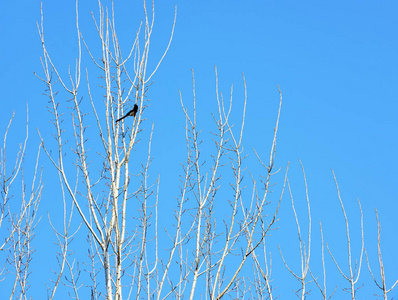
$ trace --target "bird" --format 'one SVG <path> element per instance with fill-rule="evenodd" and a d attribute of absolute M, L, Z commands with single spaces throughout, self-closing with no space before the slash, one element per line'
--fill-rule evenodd
<path fill-rule="evenodd" d="M 138 105 L 136 104 L 135 103 L 133 109 L 130 110 L 126 115 L 121 118 L 117 120 L 116 119 L 116 123 L 124 119 L 124 118 L 132 116 L 135 117 L 138 110 Z"/>

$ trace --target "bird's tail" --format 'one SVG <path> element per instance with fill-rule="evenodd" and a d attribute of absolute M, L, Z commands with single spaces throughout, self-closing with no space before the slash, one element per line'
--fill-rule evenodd
<path fill-rule="evenodd" d="M 125 116 L 122 117 L 117 120 L 116 119 L 116 123 L 117 123 L 127 117 Z"/>

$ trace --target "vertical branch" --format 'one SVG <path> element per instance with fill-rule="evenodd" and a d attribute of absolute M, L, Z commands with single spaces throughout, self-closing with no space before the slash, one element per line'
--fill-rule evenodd
<path fill-rule="evenodd" d="M 381 280 L 381 284 L 377 281 L 371 269 L 369 262 L 368 256 L 365 249 L 365 251 L 367 262 L 368 268 L 374 282 L 377 287 L 381 290 L 383 294 L 381 296 L 385 299 L 383 300 L 387 300 L 387 294 L 393 290 L 395 286 L 398 282 L 398 280 L 396 280 L 394 284 L 388 289 L 387 289 L 386 285 L 386 281 L 384 269 L 384 264 L 382 259 L 381 242 L 381 225 L 378 216 L 377 209 L 375 209 L 376 218 L 377 222 L 377 235 L 378 239 L 377 243 L 378 253 L 379 268 Z"/>
<path fill-rule="evenodd" d="M 3 146 L 1 149 L 0 175 L 1 189 L 1 198 L 2 196 L 0 207 L 0 230 L 4 220 L 7 216 L 8 205 L 9 201 L 12 197 L 10 194 L 10 191 L 17 176 L 21 169 L 23 160 L 25 153 L 26 145 L 28 137 L 28 110 L 27 112 L 27 127 L 25 140 L 23 144 L 20 144 L 18 153 L 17 153 L 14 166 L 10 174 L 9 175 L 6 166 L 7 161 L 6 156 L 6 152 L 7 136 L 13 120 L 15 113 L 11 117 L 5 132 L 3 142 Z M 0 251 L 3 250 L 20 224 L 24 218 L 25 212 L 22 211 L 19 219 L 15 227 L 11 229 L 8 235 L 0 246 Z"/>
<path fill-rule="evenodd" d="M 337 288 L 337 285 L 331 295 L 328 297 L 327 298 L 326 279 L 326 268 L 324 256 L 324 239 L 322 226 L 321 221 L 319 222 L 321 237 L 321 252 L 322 260 L 323 280 L 323 287 L 320 286 L 320 284 L 317 279 L 312 273 L 310 269 L 309 271 L 311 276 L 321 293 L 323 299 L 330 299 L 333 295 L 335 292 Z"/>
<path fill-rule="evenodd" d="M 206 199 L 203 198 L 201 186 L 202 180 L 200 172 L 199 152 L 198 145 L 198 134 L 196 131 L 196 107 L 195 86 L 195 82 L 194 73 L 191 69 L 192 74 L 193 86 L 193 120 L 190 119 L 186 111 L 187 110 L 183 108 L 187 119 L 190 124 L 190 128 L 192 136 L 193 152 L 194 152 L 193 165 L 195 169 L 197 196 L 196 194 L 198 205 L 196 219 L 197 220 L 196 237 L 194 261 L 192 269 L 194 273 L 193 277 L 191 290 L 189 299 L 193 299 L 196 286 L 199 275 L 199 269 L 201 253 L 202 250 L 200 241 L 201 235 L 201 229 L 202 216 L 205 203 Z"/>
<path fill-rule="evenodd" d="M 351 296 L 352 300 L 356 299 L 356 292 L 357 288 L 355 288 L 355 284 L 356 284 L 359 278 L 361 267 L 362 259 L 364 248 L 363 220 L 363 215 L 359 199 L 358 200 L 359 207 L 361 215 L 361 251 L 360 256 L 359 267 L 353 271 L 352 267 L 351 250 L 351 243 L 349 229 L 348 220 L 342 200 L 340 195 L 340 191 L 334 171 L 332 170 L 333 175 L 336 186 L 338 197 L 343 213 L 345 221 L 346 227 L 347 245 L 348 259 L 349 275 L 345 275 L 342 271 L 334 257 L 331 252 L 327 243 L 327 249 L 333 260 L 336 266 L 340 272 L 343 277 L 348 281 L 350 286 L 348 290 Z"/>
<path fill-rule="evenodd" d="M 0 252 L 8 250 L 8 256 L 5 260 L 4 265 L 4 269 L 0 269 L 0 276 L 5 271 L 11 271 L 9 282 L 13 281 L 10 293 L 10 298 L 19 298 L 24 299 L 28 297 L 30 271 L 30 263 L 33 257 L 34 250 L 31 243 L 35 235 L 35 230 L 37 223 L 38 209 L 42 193 L 43 186 L 42 181 L 42 171 L 38 170 L 40 151 L 41 148 L 39 144 L 36 159 L 36 163 L 34 168 L 30 192 L 27 192 L 24 174 L 24 166 L 25 154 L 28 138 L 29 113 L 27 105 L 26 133 L 24 141 L 20 145 L 15 157 L 15 162 L 11 164 L 11 172 L 6 167 L 9 160 L 6 155 L 7 151 L 7 136 L 10 130 L 15 113 L 12 116 L 5 131 L 3 143 L 1 150 L 0 173 L 0 187 L 1 191 L 0 212 L 0 233 L 2 240 L 0 246 Z M 19 198 L 14 196 L 13 192 L 17 183 L 21 183 L 21 190 Z M 4 220 L 8 220 L 8 228 L 2 227 Z"/>
<path fill-rule="evenodd" d="M 289 271 L 301 284 L 301 288 L 297 291 L 296 290 L 296 295 L 303 300 L 304 300 L 307 293 L 306 290 L 306 279 L 309 269 L 310 256 L 311 242 L 311 218 L 310 205 L 308 193 L 308 188 L 304 168 L 302 162 L 300 162 L 302 169 L 305 186 L 307 206 L 308 216 L 308 222 L 309 226 L 308 233 L 308 249 L 306 249 L 305 243 L 302 239 L 301 233 L 300 226 L 294 204 L 293 196 L 290 187 L 289 180 L 287 180 L 291 202 L 291 203 L 295 218 L 298 234 L 301 262 L 301 274 L 299 275 L 293 272 L 288 266 L 282 254 L 280 247 L 278 245 L 282 258 L 283 262 L 285 266 Z"/>
<path fill-rule="evenodd" d="M 152 274 L 156 270 L 157 266 L 157 203 L 154 205 L 156 214 L 154 220 L 155 218 L 155 254 L 156 258 L 153 266 L 151 270 L 148 261 L 148 253 L 147 253 L 149 241 L 148 238 L 148 231 L 150 224 L 150 220 L 153 214 L 149 213 L 148 214 L 150 206 L 148 202 L 150 197 L 153 193 L 151 190 L 153 186 L 148 186 L 149 170 L 152 160 L 151 153 L 152 133 L 153 135 L 154 124 L 152 124 L 151 134 L 150 135 L 148 149 L 148 155 L 146 165 L 142 165 L 143 170 L 141 172 L 142 178 L 140 190 L 141 190 L 143 195 L 143 199 L 141 202 L 141 208 L 140 210 L 141 216 L 140 220 L 141 224 L 140 226 L 142 229 L 140 245 L 138 261 L 139 266 L 138 269 L 137 288 L 137 292 L 136 299 L 139 299 L 141 290 L 143 287 L 149 292 L 148 286 L 150 282 Z M 143 281 L 145 281 L 147 286 L 144 285 Z"/>

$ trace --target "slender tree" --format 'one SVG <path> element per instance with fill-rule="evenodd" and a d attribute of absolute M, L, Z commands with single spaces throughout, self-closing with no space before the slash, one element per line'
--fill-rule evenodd
<path fill-rule="evenodd" d="M 99 260 L 105 279 L 104 283 L 106 299 L 122 299 L 122 277 L 128 275 L 133 276 L 129 286 L 138 285 L 137 298 L 141 293 L 141 289 L 155 274 L 149 270 L 151 267 L 147 256 L 149 219 L 156 218 L 149 213 L 149 202 L 153 193 L 153 185 L 148 184 L 148 171 L 151 160 L 149 147 L 147 163 L 141 171 L 142 182 L 133 182 L 131 174 L 132 170 L 132 162 L 142 160 L 133 154 L 139 140 L 146 103 L 147 88 L 169 48 L 173 35 L 175 20 L 171 30 L 171 37 L 163 55 L 153 71 L 147 69 L 150 45 L 154 24 L 154 5 L 149 12 L 144 0 L 143 7 L 145 17 L 138 30 L 129 53 L 122 53 L 116 30 L 113 4 L 110 13 L 99 1 L 99 17 L 93 17 L 100 42 L 98 46 L 102 51 L 99 61 L 94 57 L 79 28 L 78 2 L 76 0 L 76 24 L 78 51 L 74 72 L 69 70 L 66 78 L 59 72 L 49 53 L 44 36 L 44 19 L 43 14 L 38 28 L 43 50 L 42 63 L 44 76 L 36 75 L 46 86 L 46 93 L 49 99 L 49 109 L 55 129 L 56 151 L 52 152 L 45 137 L 40 134 L 44 150 L 59 174 L 62 187 L 68 196 L 64 198 L 64 208 L 70 207 L 65 216 L 63 232 L 55 229 L 61 250 L 59 254 L 59 269 L 53 284 L 49 289 L 49 297 L 53 298 L 67 264 L 70 270 L 68 284 L 72 289 L 75 298 L 79 298 L 77 281 L 79 272 L 69 258 L 69 245 L 74 233 L 70 232 L 70 225 L 73 209 L 77 210 L 85 227 L 88 231 L 91 250 L 90 254 L 93 261 Z M 82 48 L 83 44 L 100 74 L 103 100 L 93 96 L 88 68 L 83 76 L 82 59 Z M 131 198 L 137 199 L 141 204 L 141 214 L 138 228 L 128 228 L 128 203 Z M 87 128 L 95 122 L 98 132 L 89 138 L 99 137 L 94 142 L 103 147 L 95 153 L 90 151 Z M 82 101 L 81 80 L 85 74 L 91 112 L 86 111 L 87 105 Z M 93 263 L 92 286 L 92 298 L 97 298 L 101 292 L 97 290 L 97 266 Z M 72 175 L 65 156 L 69 151 L 76 156 L 76 175 Z M 133 106 L 133 119 L 128 122 L 116 122 Z M 98 177 L 91 170 L 99 165 L 90 163 L 93 159 L 103 165 Z M 64 112 L 69 109 L 72 116 L 70 120 L 65 120 Z M 73 206 L 65 205 L 65 198 L 72 199 Z M 74 139 L 74 146 L 67 141 L 72 135 Z M 133 243 L 139 243 L 139 250 L 132 248 Z M 133 257 L 132 252 L 140 254 Z"/>

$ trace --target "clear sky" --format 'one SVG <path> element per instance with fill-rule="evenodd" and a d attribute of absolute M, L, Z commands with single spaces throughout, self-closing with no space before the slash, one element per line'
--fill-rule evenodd
<path fill-rule="evenodd" d="M 374 208 L 378 209 L 382 230 L 382 246 L 388 287 L 398 279 L 398 258 L 396 254 L 398 230 L 398 187 L 397 182 L 398 116 L 398 5 L 395 1 L 167 1 L 159 0 L 155 3 L 156 18 L 151 53 L 153 66 L 166 46 L 172 26 L 175 4 L 178 10 L 174 39 L 169 52 L 155 77 L 149 93 L 152 102 L 147 116 L 149 123 L 155 122 L 153 148 L 155 175 L 161 175 L 161 197 L 173 200 L 178 190 L 176 185 L 185 148 L 184 119 L 179 100 L 180 89 L 186 103 L 191 103 L 192 87 L 191 67 L 195 73 L 199 124 L 205 133 L 214 128 L 210 113 L 216 111 L 214 66 L 217 66 L 221 91 L 227 98 L 232 83 L 234 87 L 233 117 L 238 125 L 243 103 L 243 88 L 242 73 L 245 74 L 248 92 L 247 115 L 243 146 L 251 165 L 254 160 L 253 148 L 267 157 L 270 149 L 279 99 L 277 84 L 282 89 L 283 99 L 277 150 L 277 165 L 283 170 L 290 160 L 290 179 L 298 213 L 305 229 L 307 223 L 305 196 L 299 158 L 305 167 L 311 204 L 313 228 L 313 265 L 320 265 L 318 221 L 322 221 L 325 240 L 341 264 L 347 260 L 344 220 L 338 200 L 331 169 L 335 171 L 352 230 L 353 258 L 359 260 L 360 240 L 360 222 L 357 198 L 361 201 L 364 216 L 365 246 L 370 256 L 373 269 L 377 268 L 377 242 Z M 38 143 L 37 128 L 50 138 L 51 130 L 43 84 L 32 74 L 41 72 L 40 59 L 42 52 L 36 24 L 40 19 L 40 1 L 0 1 L 0 35 L 3 39 L 0 51 L 0 82 L 2 110 L 0 121 L 2 135 L 14 110 L 16 115 L 8 142 L 10 153 L 24 137 L 27 102 L 29 106 L 30 123 L 28 157 L 34 157 Z M 75 4 L 71 1 L 49 1 L 43 0 L 46 45 L 56 61 L 65 71 L 76 55 Z M 278 243 L 294 269 L 299 271 L 297 234 L 289 199 L 286 194 L 282 203 L 278 228 L 268 240 L 273 253 L 274 284 L 281 299 L 294 299 L 291 290 L 299 288 L 283 265 L 277 247 Z M 33 264 L 32 297 L 40 300 L 51 273 L 47 257 L 54 258 L 56 254 L 42 246 L 53 243 L 46 213 L 55 209 L 57 200 L 52 192 L 56 172 L 42 154 L 45 188 L 40 208 L 41 221 L 38 226 Z M 134 5 L 116 2 L 115 9 L 120 40 L 128 49 L 141 17 L 141 2 L 135 1 Z M 97 0 L 79 2 L 81 33 L 93 44 L 97 39 L 90 11 L 98 12 Z M 371 299 L 377 291 L 363 260 L 359 284 L 365 284 L 358 292 L 358 299 Z M 337 285 L 346 287 L 327 253 L 330 292 Z M 171 211 L 174 202 L 160 198 L 160 207 Z M 318 299 L 319 294 L 313 285 L 310 299 Z M 280 179 L 274 190 L 279 193 L 282 183 Z M 390 295 L 398 298 L 398 287 Z M 338 289 L 336 299 L 344 294 Z"/>

